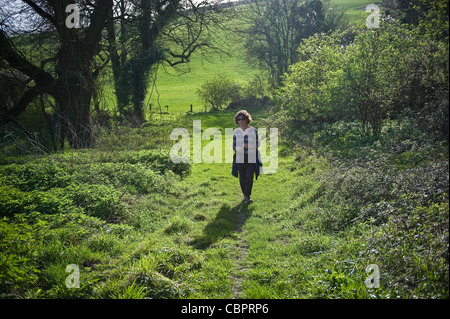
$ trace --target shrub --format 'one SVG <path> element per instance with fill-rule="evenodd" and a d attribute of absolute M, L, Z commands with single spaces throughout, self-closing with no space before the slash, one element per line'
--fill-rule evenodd
<path fill-rule="evenodd" d="M 449 210 L 448 202 L 436 203 L 426 207 L 412 205 L 410 200 L 406 197 L 392 203 L 388 210 L 383 210 L 379 213 L 384 214 L 385 220 L 370 239 L 370 246 L 377 248 L 364 253 L 369 258 L 382 264 L 384 269 L 384 276 L 389 280 L 391 285 L 396 287 L 407 298 L 422 296 L 429 298 L 448 298 L 449 267 L 448 240 Z"/>
<path fill-rule="evenodd" d="M 65 163 L 54 163 L 46 159 L 40 159 L 39 162 L 31 162 L 23 164 L 12 164 L 0 167 L 0 176 L 7 177 L 0 180 L 3 185 L 11 185 L 23 191 L 28 191 L 37 189 L 42 190 L 47 190 L 56 187 L 63 187 L 67 185 L 69 181 L 70 169 Z"/>
<path fill-rule="evenodd" d="M 387 118 L 396 119 L 401 118 L 410 111 L 420 115 L 416 120 L 433 124 L 426 127 L 430 131 L 443 131 L 446 118 L 445 105 L 448 109 L 448 58 L 449 50 L 448 41 L 437 42 L 422 32 L 421 28 L 400 25 L 392 21 L 384 21 L 381 27 L 375 30 L 365 28 L 354 30 L 350 29 L 342 33 L 335 33 L 330 35 L 318 34 L 304 41 L 299 47 L 300 61 L 290 67 L 289 73 L 285 75 L 283 84 L 277 95 L 278 102 L 292 116 L 304 121 L 333 121 L 345 118 L 356 118 L 375 134 L 381 133 L 383 123 Z"/>
<path fill-rule="evenodd" d="M 227 75 L 223 74 L 217 74 L 216 76 L 209 80 L 204 83 L 196 92 L 199 97 L 205 104 L 206 109 L 206 105 L 210 105 L 213 110 L 221 109 L 227 106 L 230 102 L 238 100 L 240 96 L 240 85 L 230 79 Z"/>
<path fill-rule="evenodd" d="M 73 201 L 73 204 L 83 208 L 87 214 L 101 218 L 106 218 L 112 215 L 119 215 L 123 213 L 123 205 L 121 205 L 121 193 L 113 188 L 104 185 L 90 184 L 79 184 L 75 185 L 71 185 L 65 188 L 64 191 L 66 197 Z"/>
<path fill-rule="evenodd" d="M 11 186 L 2 186 L 0 189 L 1 198 L 0 199 L 0 216 L 12 216 L 16 214 L 38 212 L 46 214 L 52 214 L 64 212 L 68 210 L 72 207 L 73 203 L 64 193 L 63 189 L 53 189 L 49 191 L 42 191 L 36 190 L 29 192 L 23 192 Z"/>
<path fill-rule="evenodd" d="M 301 61 L 290 66 L 289 72 L 284 76 L 283 85 L 279 90 L 277 94 L 278 103 L 282 105 L 284 109 L 287 109 L 290 115 L 303 121 L 330 120 L 340 116 L 340 112 L 345 113 L 346 108 L 346 104 L 343 98 L 343 88 L 342 81 L 345 55 L 341 53 L 343 49 L 340 44 L 340 37 L 336 37 L 320 35 L 316 35 L 303 42 L 298 51 L 302 58 Z"/>

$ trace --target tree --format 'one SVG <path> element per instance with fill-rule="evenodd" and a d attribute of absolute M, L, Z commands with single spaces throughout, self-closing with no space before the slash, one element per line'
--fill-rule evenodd
<path fill-rule="evenodd" d="M 267 70 L 270 78 L 271 86 L 276 87 L 280 85 L 282 75 L 288 71 L 289 66 L 297 62 L 298 53 L 297 49 L 302 39 L 304 39 L 318 32 L 326 32 L 338 28 L 343 22 L 343 12 L 331 7 L 328 1 L 314 0 L 269 0 L 265 1 L 251 0 L 249 9 L 246 12 L 246 23 L 250 25 L 246 33 L 246 47 L 247 55 L 250 60 L 256 60 L 261 66 Z"/>
<path fill-rule="evenodd" d="M 111 10 L 108 23 L 108 36 L 109 48 L 112 64 L 119 110 L 124 116 L 131 117 L 140 124 L 144 121 L 144 102 L 149 84 L 151 72 L 156 72 L 158 64 L 165 63 L 171 67 L 175 67 L 189 62 L 193 53 L 208 49 L 218 49 L 214 45 L 217 39 L 214 34 L 214 29 L 223 29 L 228 16 L 226 11 L 220 10 L 220 6 L 211 1 L 175 0 L 121 0 L 117 2 L 118 9 L 116 17 Z M 120 28 L 114 28 L 115 19 L 119 20 Z M 128 35 L 128 41 L 123 41 L 124 33 Z M 127 44 L 129 53 L 124 51 Z M 123 52 L 120 59 L 118 51 Z M 116 41 L 118 32 L 120 41 Z"/>
<path fill-rule="evenodd" d="M 23 74 L 28 85 L 18 99 L 1 99 L 13 104 L 1 109 L 2 122 L 16 122 L 17 116 L 26 110 L 27 106 L 39 97 L 46 95 L 51 96 L 55 103 L 55 113 L 59 120 L 61 148 L 66 138 L 73 148 L 91 147 L 94 143 L 91 113 L 93 99 L 98 96 L 97 80 L 101 70 L 111 62 L 119 108 L 122 114 L 130 115 L 141 124 L 144 118 L 144 110 L 143 106 L 149 84 L 149 75 L 159 62 L 166 62 L 172 67 L 188 62 L 193 53 L 206 48 L 213 48 L 213 33 L 210 27 L 212 23 L 220 23 L 224 20 L 215 13 L 215 6 L 208 1 L 176 0 L 0 0 L 0 2 L 8 1 L 9 7 L 1 3 L 0 20 L 0 58 L 11 74 Z M 102 36 L 105 26 L 107 31 L 103 42 Z M 101 50 L 104 43 L 109 50 Z M 24 45 L 16 45 L 19 41 Z"/>
<path fill-rule="evenodd" d="M 320 121 L 332 122 L 344 118 L 359 119 L 368 133 L 381 134 L 385 119 L 400 120 L 410 115 L 421 129 L 425 127 L 431 132 L 448 137 L 448 60 L 449 48 L 448 41 L 435 41 L 433 29 L 431 34 L 423 34 L 420 26 L 403 25 L 396 21 L 384 21 L 378 30 L 362 27 L 328 35 L 318 34 L 304 41 L 299 49 L 300 61 L 290 67 L 290 72 L 284 76 L 283 86 L 278 90 L 278 102 L 292 118 L 309 122 Z M 346 43 L 348 38 L 353 38 L 350 43 Z"/>
<path fill-rule="evenodd" d="M 72 148 L 92 147 L 93 139 L 91 120 L 91 100 L 96 89 L 95 81 L 98 75 L 101 66 L 95 65 L 94 58 L 98 52 L 101 35 L 108 13 L 112 6 L 112 0 L 83 1 L 57 0 L 21 0 L 23 2 L 13 1 L 19 13 L 28 15 L 28 24 L 18 30 L 19 38 L 27 37 L 31 42 L 36 33 L 48 39 L 56 39 L 55 52 L 48 56 L 40 55 L 38 63 L 34 62 L 14 44 L 12 37 L 7 31 L 11 31 L 18 27 L 17 21 L 9 17 L 2 17 L 2 30 L 0 30 L 0 57 L 8 63 L 9 67 L 22 73 L 34 82 L 34 86 L 26 90 L 20 99 L 13 107 L 2 114 L 4 121 L 13 121 L 35 99 L 40 95 L 47 94 L 53 97 L 57 104 L 57 109 L 61 130 L 61 142 L 66 135 Z M 75 3 L 80 10 L 80 20 L 82 24 L 80 28 L 72 28 L 70 24 L 66 23 L 71 10 L 66 10 Z M 72 9 L 72 14 L 78 13 Z M 42 42 L 42 37 L 37 40 Z"/>

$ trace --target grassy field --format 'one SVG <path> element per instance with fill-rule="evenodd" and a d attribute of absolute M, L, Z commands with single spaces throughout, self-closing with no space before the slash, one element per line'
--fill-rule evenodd
<path fill-rule="evenodd" d="M 179 73 L 169 67 L 162 67 L 158 70 L 157 77 L 156 88 L 151 98 L 152 103 L 155 107 L 154 111 L 159 113 L 158 104 L 158 98 L 163 111 L 167 111 L 164 105 L 169 105 L 169 112 L 178 113 L 185 113 L 189 111 L 192 103 L 194 112 L 203 112 L 205 109 L 202 103 L 198 98 L 195 92 L 204 82 L 210 79 L 215 75 L 220 73 L 224 73 L 234 80 L 242 84 L 248 82 L 258 71 L 248 66 L 244 60 L 242 54 L 241 42 L 231 37 L 224 39 L 224 46 L 227 54 L 223 53 L 216 53 L 208 58 L 200 55 L 193 58 L 189 65 L 185 68 L 187 73 Z"/>
<path fill-rule="evenodd" d="M 434 187 L 444 187 L 448 155 L 446 144 L 433 149 L 417 145 L 413 158 L 407 149 L 391 154 L 391 141 L 368 138 L 355 138 L 355 127 L 334 125 L 310 135 L 306 130 L 301 145 L 288 143 L 281 129 L 278 168 L 275 174 L 261 175 L 254 185 L 253 204 L 244 204 L 237 179 L 231 175 L 231 165 L 225 163 L 174 165 L 164 151 L 167 134 L 161 127 L 184 127 L 191 131 L 192 119 L 202 120 L 202 129 L 234 127 L 232 110 L 213 113 L 198 113 L 187 117 L 184 122 L 167 122 L 139 129 L 119 129 L 102 137 L 95 150 L 67 151 L 51 155 L 1 158 L 0 177 L 0 207 L 3 217 L 0 221 L 2 263 L 0 290 L 2 298 L 98 298 L 129 299 L 152 298 L 265 298 L 270 299 L 351 298 L 448 298 L 448 275 L 436 255 L 447 245 L 443 225 L 448 224 L 448 201 L 424 209 L 420 204 L 412 207 L 405 199 Z M 280 125 L 267 120 L 271 109 L 253 109 L 254 125 L 260 128 Z M 379 287 L 371 288 L 365 283 L 369 276 L 365 269 L 374 263 L 382 270 Z M 67 287 L 67 265 L 79 266 L 79 289 Z M 383 197 L 386 193 L 394 200 L 363 204 L 370 198 Z M 400 211 L 392 208 L 389 216 L 378 214 L 390 205 L 400 205 Z M 152 138 L 160 149 L 147 143 Z M 412 177 L 415 181 L 410 191 L 408 187 Z M 392 219 L 391 223 L 381 224 L 386 218 Z M 403 195 L 404 187 L 394 188 L 404 182 L 406 189 Z M 403 209 L 408 209 L 410 214 L 402 215 Z M 425 238 L 436 238 L 430 244 Z M 325 141 L 324 147 L 315 143 Z"/>
<path fill-rule="evenodd" d="M 334 3 L 345 10 L 345 12 L 348 16 L 351 21 L 362 20 L 364 21 L 366 18 L 370 13 L 366 13 L 365 11 L 365 7 L 370 4 L 374 4 L 378 3 L 376 1 L 364 0 L 335 0 Z"/>

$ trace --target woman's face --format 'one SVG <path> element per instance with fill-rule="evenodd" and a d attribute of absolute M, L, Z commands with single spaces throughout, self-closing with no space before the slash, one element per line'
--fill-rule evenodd
<path fill-rule="evenodd" d="M 248 124 L 248 120 L 246 116 L 242 114 L 241 114 L 236 117 L 236 120 L 238 124 L 241 128 L 244 127 L 246 127 Z"/>

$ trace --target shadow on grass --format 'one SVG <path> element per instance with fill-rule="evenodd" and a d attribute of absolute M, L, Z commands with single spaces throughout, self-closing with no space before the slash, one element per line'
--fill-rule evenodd
<path fill-rule="evenodd" d="M 223 204 L 219 210 L 215 218 L 206 225 L 203 231 L 203 235 L 192 242 L 194 247 L 200 249 L 205 249 L 207 248 L 221 239 L 226 237 L 232 233 L 240 231 L 244 223 L 251 215 L 253 210 L 250 205 L 243 202 L 233 207 L 227 204 Z"/>

